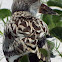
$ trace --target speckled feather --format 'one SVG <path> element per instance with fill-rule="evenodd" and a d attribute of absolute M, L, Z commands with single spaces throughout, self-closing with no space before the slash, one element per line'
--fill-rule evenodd
<path fill-rule="evenodd" d="M 46 35 L 50 36 L 48 35 L 50 35 L 48 29 L 47 24 L 38 17 L 38 14 L 40 17 L 41 13 L 46 14 L 57 15 L 59 15 L 50 8 L 44 4 L 42 4 L 40 0 L 13 0 L 12 9 L 12 13 L 11 20 L 9 20 L 5 26 L 4 31 L 3 47 L 3 50 L 5 57 L 7 61 L 8 62 L 19 62 L 19 60 L 22 56 L 27 54 L 29 57 L 30 62 L 39 62 L 41 60 L 44 62 L 50 62 L 50 56 L 46 39 Z M 48 57 L 44 57 L 44 55 L 42 55 L 42 54 L 39 50 L 39 48 L 42 48 L 47 50 L 48 52 Z"/>
<path fill-rule="evenodd" d="M 40 60 L 41 56 L 39 50 L 40 47 L 45 44 L 45 40 L 43 39 L 46 39 L 46 37 L 44 36 L 49 35 L 48 27 L 47 27 L 46 23 L 39 19 L 32 16 L 31 13 L 30 13 L 26 11 L 18 11 L 20 12 L 15 12 L 12 16 L 12 20 L 11 20 L 6 24 L 4 33 L 5 37 L 6 38 L 4 39 L 9 41 L 5 41 L 3 44 L 3 49 L 5 53 L 4 53 L 6 57 L 10 57 L 14 55 L 18 55 L 22 56 L 28 53 L 33 53 L 37 54 L 37 55 Z M 39 46 L 39 41 L 41 40 L 42 45 Z M 44 41 L 42 43 L 42 38 Z M 10 53 L 12 54 L 9 54 Z"/>

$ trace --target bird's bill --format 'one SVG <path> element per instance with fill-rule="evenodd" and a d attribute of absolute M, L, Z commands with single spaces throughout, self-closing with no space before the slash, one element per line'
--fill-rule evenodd
<path fill-rule="evenodd" d="M 39 9 L 39 13 L 46 14 L 55 15 L 59 15 L 55 12 L 54 12 L 51 8 L 44 4 L 41 4 L 41 5 Z"/>

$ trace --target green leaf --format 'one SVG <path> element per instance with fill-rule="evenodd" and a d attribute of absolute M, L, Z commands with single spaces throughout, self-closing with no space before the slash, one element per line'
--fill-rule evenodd
<path fill-rule="evenodd" d="M 40 60 L 39 62 L 44 62 Z"/>
<path fill-rule="evenodd" d="M 53 51 L 54 47 L 55 47 L 55 43 L 51 41 L 47 40 L 48 48 L 49 48 L 49 52 L 51 57 L 55 57 L 52 51 Z"/>
<path fill-rule="evenodd" d="M 56 24 L 57 28 L 58 26 L 61 27 L 62 27 L 62 21 L 61 21 Z"/>
<path fill-rule="evenodd" d="M 11 16 L 11 11 L 7 9 L 0 9 L 0 19 L 2 19 L 2 20 L 6 17 Z"/>
<path fill-rule="evenodd" d="M 43 21 L 48 25 L 49 29 L 50 30 L 54 28 L 55 27 L 62 27 L 62 18 L 60 14 L 60 16 L 52 15 L 43 15 Z"/>
<path fill-rule="evenodd" d="M 52 17 L 54 24 L 58 23 L 58 21 L 59 23 L 62 17 L 54 15 Z"/>
<path fill-rule="evenodd" d="M 52 51 L 53 50 L 55 46 L 54 42 L 52 42 L 48 40 L 47 39 L 47 43 L 50 51 L 51 53 Z"/>
<path fill-rule="evenodd" d="M 54 6 L 61 7 L 62 9 L 62 2 L 54 1 L 49 1 L 47 2 L 48 6 Z"/>
<path fill-rule="evenodd" d="M 56 47 L 55 48 L 57 53 L 58 51 L 59 56 L 61 56 L 62 58 L 62 53 L 60 53 L 58 49 L 60 46 L 60 42 L 58 46 L 56 41 Z"/>
<path fill-rule="evenodd" d="M 56 50 L 58 50 L 60 46 L 60 42 L 58 46 L 58 44 L 56 41 L 56 47 L 55 45 Z"/>
<path fill-rule="evenodd" d="M 48 1 L 53 1 L 62 2 L 62 0 L 50 0 Z"/>
<path fill-rule="evenodd" d="M 47 25 L 51 24 L 50 19 L 51 21 L 51 15 L 43 15 L 43 20 Z"/>
<path fill-rule="evenodd" d="M 21 58 L 20 62 L 29 62 L 28 56 L 26 55 L 25 55 Z"/>
<path fill-rule="evenodd" d="M 53 10 L 59 14 L 59 15 L 62 14 L 62 11 L 57 9 L 55 9 Z"/>
<path fill-rule="evenodd" d="M 46 49 L 41 48 L 39 49 L 42 55 L 43 54 L 46 58 L 48 55 L 48 53 Z"/>
<path fill-rule="evenodd" d="M 52 29 L 51 28 L 50 33 L 51 35 L 56 37 L 62 41 L 62 27 L 56 27 Z"/>
<path fill-rule="evenodd" d="M 48 25 L 49 29 L 51 29 L 55 27 L 55 25 L 53 21 L 52 15 L 43 15 L 43 21 Z"/>
<path fill-rule="evenodd" d="M 47 23 L 47 25 L 51 25 L 53 22 L 54 24 L 59 22 L 60 21 L 62 17 L 54 15 L 43 15 L 43 21 Z"/>
<path fill-rule="evenodd" d="M 3 34 L 0 30 L 0 35 L 4 35 Z"/>

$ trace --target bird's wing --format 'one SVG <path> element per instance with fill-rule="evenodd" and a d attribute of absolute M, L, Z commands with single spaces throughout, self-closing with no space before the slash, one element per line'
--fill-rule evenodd
<path fill-rule="evenodd" d="M 7 23 L 5 32 L 7 36 L 11 41 L 12 37 L 14 41 L 12 42 L 11 43 L 9 46 L 14 46 L 12 47 L 20 53 L 23 53 L 24 55 L 24 52 L 30 52 L 34 53 L 38 52 L 39 53 L 38 50 L 38 44 L 37 44 L 39 39 L 44 39 L 42 38 L 46 35 L 44 34 L 48 34 L 48 28 L 46 24 L 47 23 L 45 23 L 39 19 L 31 16 L 30 15 L 26 16 L 24 16 L 28 14 L 28 13 L 24 15 L 20 16 L 20 12 L 16 12 L 16 14 L 14 14 L 12 19 L 11 22 L 9 22 Z M 8 42 L 10 42 L 9 40 Z M 18 16 L 18 14 L 19 14 L 19 15 Z M 41 40 L 41 42 L 42 42 L 42 41 Z M 44 42 L 44 41 L 43 40 L 43 42 Z M 39 55 L 40 55 L 41 54 L 39 54 Z M 39 56 L 39 58 L 40 58 L 40 57 Z"/>

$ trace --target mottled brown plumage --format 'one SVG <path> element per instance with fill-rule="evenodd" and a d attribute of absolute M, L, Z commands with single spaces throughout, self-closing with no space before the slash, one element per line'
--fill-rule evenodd
<path fill-rule="evenodd" d="M 16 62 L 17 60 L 16 61 L 17 57 L 19 60 L 19 57 L 21 57 L 26 54 L 29 55 L 29 59 L 32 59 L 30 58 L 31 56 L 30 55 L 31 53 L 34 54 L 33 57 L 35 55 L 38 60 L 40 60 L 47 61 L 48 58 L 48 61 L 49 62 L 50 62 L 50 57 L 43 57 L 40 51 L 39 52 L 39 48 L 43 48 L 47 50 L 48 52 L 48 48 L 46 40 L 46 35 L 49 35 L 49 31 L 47 26 L 45 22 L 40 19 L 36 17 L 36 13 L 37 13 L 40 6 L 40 1 L 38 0 L 14 0 L 14 2 L 12 6 L 12 17 L 10 21 L 9 20 L 5 26 L 4 33 L 3 49 L 4 54 L 8 62 Z"/>
<path fill-rule="evenodd" d="M 12 20 L 9 22 L 6 25 L 5 27 L 6 29 L 5 29 L 5 34 L 7 38 L 12 41 L 9 41 L 9 43 L 10 45 L 6 48 L 5 46 L 3 46 L 4 47 L 4 52 L 6 49 L 8 52 L 10 47 L 9 46 L 11 46 L 11 47 L 15 47 L 13 49 L 16 49 L 16 51 L 18 51 L 18 52 L 23 54 L 25 52 L 26 53 L 26 50 L 28 52 L 36 53 L 37 51 L 40 51 L 38 50 L 38 45 L 37 44 L 39 39 L 42 39 L 45 35 L 49 35 L 48 28 L 47 27 L 47 25 L 42 21 L 40 19 L 36 18 L 31 15 L 32 14 L 26 11 L 19 11 L 19 12 L 16 12 L 12 15 Z M 36 49 L 35 50 L 33 50 L 30 47 L 35 48 L 36 47 Z M 12 44 L 10 44 L 12 42 Z M 28 46 L 30 46 L 29 48 Z M 19 51 L 20 48 L 20 51 Z M 17 22 L 17 21 L 19 21 Z M 21 48 L 21 47 L 23 47 Z M 42 23 L 41 22 L 42 22 Z M 7 48 L 8 48 L 8 49 Z M 37 50 L 36 50 L 37 49 Z"/>

